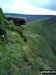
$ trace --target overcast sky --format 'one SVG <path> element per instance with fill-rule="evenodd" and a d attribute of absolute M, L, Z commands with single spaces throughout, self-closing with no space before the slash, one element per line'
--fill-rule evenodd
<path fill-rule="evenodd" d="M 56 15 L 56 0 L 0 0 L 0 7 L 2 7 L 4 13 L 16 13 L 29 14 L 43 15 Z"/>

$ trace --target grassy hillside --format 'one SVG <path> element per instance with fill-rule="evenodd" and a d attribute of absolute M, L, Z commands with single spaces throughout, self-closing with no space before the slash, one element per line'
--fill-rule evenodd
<path fill-rule="evenodd" d="M 25 30 L 24 34 L 27 38 L 27 42 L 24 42 L 23 40 L 17 32 L 13 31 L 7 29 L 7 34 L 8 40 L 4 42 L 0 39 L 0 75 L 40 75 L 39 71 L 42 70 L 55 70 L 56 68 L 56 19 L 54 16 L 53 18 L 49 18 L 37 20 L 32 22 L 26 23 L 28 24 L 24 26 Z"/>

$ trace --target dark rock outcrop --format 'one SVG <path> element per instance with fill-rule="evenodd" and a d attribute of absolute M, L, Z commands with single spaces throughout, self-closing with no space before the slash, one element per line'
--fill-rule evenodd
<path fill-rule="evenodd" d="M 11 20 L 13 20 L 14 24 L 17 26 L 25 25 L 26 24 L 26 20 L 24 18 L 20 18 L 14 17 L 5 16 L 6 19 L 10 21 Z"/>

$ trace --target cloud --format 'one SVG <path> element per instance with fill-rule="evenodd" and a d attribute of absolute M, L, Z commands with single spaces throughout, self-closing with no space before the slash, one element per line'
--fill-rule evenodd
<path fill-rule="evenodd" d="M 44 8 L 42 8 L 28 4 L 26 0 L 13 0 L 13 3 L 10 5 L 2 3 L 0 3 L 0 5 L 3 9 L 5 12 L 5 10 L 10 13 L 10 12 L 13 13 L 19 13 L 26 14 L 30 14 L 43 15 L 56 15 L 56 11 L 49 10 Z"/>
<path fill-rule="evenodd" d="M 33 5 L 38 7 L 47 9 L 56 11 L 56 0 L 27 0 L 28 4 Z"/>
<path fill-rule="evenodd" d="M 11 5 L 10 5 L 3 3 L 0 2 L 0 6 L 3 10 L 3 12 L 7 12 L 8 13 L 12 12 L 16 13 L 16 9 Z"/>

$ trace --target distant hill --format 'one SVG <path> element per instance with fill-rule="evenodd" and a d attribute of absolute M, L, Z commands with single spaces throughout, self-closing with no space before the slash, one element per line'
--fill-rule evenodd
<path fill-rule="evenodd" d="M 41 18 L 54 17 L 53 15 L 30 15 L 20 14 L 8 13 L 3 13 L 7 16 L 13 16 L 18 17 L 22 17 L 27 19 L 27 22 L 30 22 Z"/>

